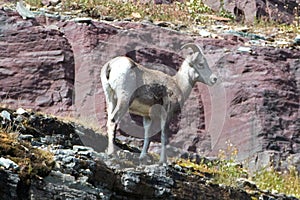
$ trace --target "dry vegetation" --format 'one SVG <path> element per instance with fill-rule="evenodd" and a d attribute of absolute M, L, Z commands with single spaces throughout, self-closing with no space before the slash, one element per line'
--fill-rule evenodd
<path fill-rule="evenodd" d="M 245 169 L 240 165 L 236 163 L 232 160 L 227 161 L 223 160 L 215 163 L 203 163 L 205 162 L 196 163 L 193 161 L 180 159 L 175 163 L 188 170 L 189 173 L 200 176 L 211 175 L 214 183 L 221 184 L 233 187 L 240 187 L 240 179 L 247 180 L 252 182 L 261 190 L 290 195 L 300 198 L 300 179 L 299 174 L 295 168 L 296 167 L 292 167 L 288 170 L 284 172 L 277 171 L 272 167 L 267 167 L 259 171 L 254 174 L 251 174 Z M 256 193 L 256 188 L 251 188 L 247 189 L 247 193 Z"/>
<path fill-rule="evenodd" d="M 76 0 L 72 1 L 68 0 L 61 0 L 61 3 L 57 6 L 50 6 L 49 10 L 63 14 L 64 12 L 71 13 L 78 16 L 88 16 L 96 19 L 100 19 L 104 16 L 110 16 L 116 19 L 129 19 L 135 21 L 149 20 L 155 22 L 166 21 L 176 25 L 186 27 L 191 30 L 198 26 L 210 28 L 210 25 L 226 25 L 229 30 L 241 29 L 246 30 L 246 32 L 267 36 L 270 40 L 276 40 L 283 44 L 287 41 L 291 42 L 300 32 L 300 17 L 296 15 L 299 12 L 300 6 L 294 8 L 295 12 L 295 22 L 291 24 L 280 24 L 263 18 L 257 21 L 253 24 L 245 24 L 242 22 L 236 22 L 235 18 L 232 14 L 221 8 L 217 13 L 203 3 L 202 0 L 188 0 L 183 3 L 181 2 L 175 2 L 172 4 L 158 4 L 158 5 L 150 3 L 146 4 L 135 0 Z M 31 7 L 32 9 L 42 7 L 41 0 L 25 0 Z"/>
<path fill-rule="evenodd" d="M 204 4 L 202 0 L 188 0 L 183 3 L 181 2 L 175 2 L 171 4 L 164 4 L 142 3 L 136 0 L 72 0 L 74 1 L 66 0 L 61 0 L 61 4 L 56 11 L 76 11 L 74 10 L 85 12 L 91 16 L 96 18 L 100 16 L 113 16 L 119 19 L 123 19 L 129 17 L 138 20 L 147 18 L 155 21 L 164 20 L 172 22 L 179 22 L 188 24 L 193 23 L 207 23 L 212 14 L 219 17 L 228 18 L 224 21 L 229 21 L 234 22 L 235 18 L 231 13 L 222 8 L 217 12 L 213 11 L 211 8 Z M 25 2 L 34 7 L 42 7 L 41 0 L 25 0 Z M 296 15 L 300 8 L 300 5 L 294 8 L 295 12 L 295 16 L 294 26 L 299 28 L 300 22 L 300 17 Z M 257 21 L 259 23 L 261 22 L 267 26 L 272 25 L 278 25 L 278 24 L 263 18 Z M 214 20 L 210 21 L 214 23 Z"/>
<path fill-rule="evenodd" d="M 14 133 L 9 133 L 2 129 L 0 129 L 0 157 L 8 158 L 16 163 L 19 167 L 18 172 L 21 179 L 29 180 L 30 178 L 37 177 L 42 177 L 46 176 L 50 172 L 54 165 L 53 155 L 49 152 L 32 147 L 30 143 L 22 142 L 17 140 Z"/>
<path fill-rule="evenodd" d="M 255 184 L 254 188 L 250 187 L 246 188 L 248 193 L 253 193 L 254 197 L 257 193 L 256 186 L 261 190 L 290 195 L 300 198 L 300 175 L 294 166 L 290 166 L 290 168 L 284 172 L 276 170 L 273 166 L 268 166 L 254 173 L 250 173 L 248 169 L 242 166 L 243 165 L 236 162 L 238 151 L 229 141 L 228 146 L 226 150 L 220 150 L 219 159 L 216 161 L 209 162 L 202 160 L 196 163 L 195 160 L 188 160 L 180 159 L 176 161 L 176 164 L 188 170 L 189 173 L 197 175 L 204 176 L 208 174 L 213 177 L 213 183 L 221 184 L 233 187 L 240 187 L 240 180 L 249 180 L 249 182 Z"/>

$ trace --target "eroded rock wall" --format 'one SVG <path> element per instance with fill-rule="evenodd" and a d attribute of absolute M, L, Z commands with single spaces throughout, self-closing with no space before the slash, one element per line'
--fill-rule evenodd
<path fill-rule="evenodd" d="M 198 37 L 194 38 L 185 34 L 151 25 L 127 22 L 121 23 L 116 23 L 112 26 L 102 23 L 94 22 L 89 25 L 85 24 L 69 23 L 63 28 L 66 35 L 73 47 L 75 56 L 78 60 L 75 69 L 81 72 L 75 74 L 79 85 L 74 87 L 80 95 L 75 96 L 75 104 L 79 115 L 88 117 L 93 116 L 101 125 L 105 125 L 105 103 L 99 77 L 100 68 L 108 60 L 119 55 L 127 55 L 139 63 L 171 74 L 175 73 L 184 58 L 183 52 L 179 51 L 180 46 L 187 42 L 193 41 L 202 46 L 212 68 L 220 77 L 220 81 L 217 86 L 210 88 L 202 84 L 197 84 L 194 88 L 190 97 L 182 109 L 181 118 L 172 128 L 174 134 L 169 141 L 171 145 L 182 149 L 196 152 L 216 155 L 221 148 L 226 149 L 230 142 L 237 147 L 241 160 L 248 157 L 267 150 L 282 155 L 286 155 L 299 153 L 299 105 L 298 66 L 300 54 L 298 50 L 278 49 L 271 47 L 252 47 L 248 53 L 238 49 L 244 45 L 245 39 L 237 37 L 226 36 L 222 39 L 205 39 Z M 132 120 L 128 117 L 120 128 L 129 134 L 141 137 L 142 130 L 141 125 L 128 127 Z M 157 150 L 154 145 L 153 150 Z"/>
<path fill-rule="evenodd" d="M 7 104 L 13 107 L 33 108 L 36 110 L 40 110 L 57 114 L 58 113 L 69 112 L 72 105 L 72 98 L 74 87 L 74 59 L 72 50 L 68 41 L 60 31 L 53 27 L 45 27 L 35 20 L 24 20 L 14 12 L 6 12 L 0 10 L 0 73 L 0 99 L 2 104 Z"/>
<path fill-rule="evenodd" d="M 72 114 L 104 128 L 106 120 L 104 95 L 99 77 L 101 66 L 111 58 L 121 55 L 127 55 L 141 64 L 163 71 L 170 74 L 174 74 L 180 65 L 186 53 L 179 50 L 182 45 L 188 42 L 194 42 L 202 47 L 211 67 L 219 76 L 219 83 L 213 87 L 208 87 L 200 83 L 195 86 L 190 97 L 182 109 L 181 117 L 172 124 L 172 134 L 170 138 L 170 146 L 207 155 L 216 155 L 220 149 L 226 149 L 230 142 L 238 149 L 239 158 L 244 159 L 250 157 L 265 156 L 265 152 L 283 157 L 290 155 L 299 155 L 300 151 L 299 130 L 299 51 L 295 49 L 280 49 L 273 47 L 257 47 L 253 46 L 245 51 L 242 49 L 247 39 L 236 36 L 225 35 L 218 39 L 204 39 L 199 36 L 192 36 L 187 34 L 145 23 L 123 22 L 115 22 L 111 24 L 93 21 L 59 21 L 41 16 L 36 19 L 22 20 L 16 13 L 1 11 L 1 45 L 0 49 L 1 102 L 64 115 L 70 107 L 75 107 Z M 127 116 L 120 128 L 127 134 L 142 137 L 143 130 L 140 124 L 132 123 L 131 117 Z M 97 146 L 95 142 L 87 142 L 86 145 Z M 153 145 L 152 150 L 159 150 L 159 146 Z"/>

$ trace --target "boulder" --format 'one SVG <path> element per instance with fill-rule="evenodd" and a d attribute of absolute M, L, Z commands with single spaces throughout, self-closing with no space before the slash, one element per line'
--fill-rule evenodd
<path fill-rule="evenodd" d="M 217 112 L 218 114 L 211 116 L 212 123 L 224 109 L 225 118 L 222 130 L 218 129 L 219 133 L 211 132 L 212 151 L 217 153 L 218 149 L 229 141 L 238 147 L 239 155 L 243 158 L 260 153 L 265 151 L 276 152 L 280 154 L 281 159 L 286 159 L 288 155 L 296 153 L 299 151 L 298 147 L 299 143 L 298 138 L 300 133 L 299 110 L 299 59 L 300 53 L 298 50 L 282 49 L 278 49 L 270 47 L 251 47 L 251 53 L 239 52 L 234 49 L 230 52 L 223 54 L 222 58 L 217 61 L 216 65 L 221 76 L 227 104 L 222 109 L 220 98 L 215 105 L 212 99 L 212 110 Z M 217 124 L 213 124 L 212 130 L 217 130 L 213 127 Z"/>
<path fill-rule="evenodd" d="M 235 1 L 226 0 L 221 3 L 221 1 L 207 0 L 202 1 L 216 11 L 223 9 L 228 11 L 233 14 L 236 18 L 238 20 L 250 23 L 253 23 L 256 19 L 267 20 L 273 20 L 282 23 L 291 23 L 295 20 L 295 16 L 299 15 L 299 2 L 296 0 L 289 1 L 279 0 L 280 1 L 274 0 L 255 0 L 245 1 L 241 0 Z"/>

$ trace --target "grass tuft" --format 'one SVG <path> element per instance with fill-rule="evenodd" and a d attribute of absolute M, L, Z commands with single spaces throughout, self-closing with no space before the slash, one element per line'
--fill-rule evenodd
<path fill-rule="evenodd" d="M 290 166 L 289 170 L 283 172 L 277 171 L 272 167 L 269 167 L 261 170 L 255 173 L 255 174 L 252 178 L 256 183 L 260 189 L 264 190 L 268 190 L 272 192 L 281 193 L 292 195 L 298 198 L 300 198 L 300 178 L 299 174 L 297 170 L 294 166 Z"/>
<path fill-rule="evenodd" d="M 270 166 L 262 169 L 253 174 L 236 161 L 236 157 L 238 152 L 236 148 L 229 142 L 227 142 L 227 149 L 220 151 L 219 157 L 218 161 L 208 162 L 201 161 L 197 163 L 194 161 L 182 159 L 175 161 L 175 163 L 183 168 L 187 172 L 195 175 L 206 176 L 213 176 L 212 183 L 220 184 L 237 188 L 241 186 L 240 180 L 248 180 L 255 183 L 257 187 L 261 190 L 265 190 L 269 191 L 273 193 L 281 193 L 294 196 L 300 199 L 300 175 L 295 166 L 291 166 L 287 171 L 281 172 L 276 170 Z"/>
<path fill-rule="evenodd" d="M 8 133 L 0 129 L 0 157 L 2 157 L 10 159 L 20 166 L 18 172 L 21 179 L 28 179 L 36 177 L 44 177 L 48 175 L 54 166 L 54 161 L 53 156 L 50 152 L 35 148 L 32 147 L 29 143 L 25 142 L 19 141 L 14 137 L 12 133 Z"/>

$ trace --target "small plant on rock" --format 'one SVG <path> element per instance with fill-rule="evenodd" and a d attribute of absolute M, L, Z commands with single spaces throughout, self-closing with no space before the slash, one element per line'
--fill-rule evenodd
<path fill-rule="evenodd" d="M 286 171 L 280 172 L 282 171 L 277 171 L 274 167 L 270 166 L 269 166 L 255 173 L 253 177 L 252 176 L 253 181 L 255 181 L 259 188 L 263 190 L 270 190 L 271 192 L 282 193 L 292 195 L 298 198 L 300 198 L 300 178 L 299 173 L 296 168 L 295 166 L 290 166 L 288 170 Z"/>
<path fill-rule="evenodd" d="M 269 191 L 273 193 L 282 193 L 300 198 L 300 178 L 299 173 L 294 166 L 290 166 L 288 170 L 283 172 L 275 170 L 275 168 L 271 166 L 265 168 L 258 171 L 253 174 L 248 173 L 248 170 L 236 161 L 238 153 L 237 148 L 229 141 L 227 141 L 227 149 L 219 151 L 218 159 L 212 162 L 203 162 L 203 160 L 197 162 L 194 160 L 190 160 L 180 159 L 176 161 L 176 164 L 183 168 L 185 172 L 189 174 L 201 176 L 212 177 L 212 182 L 218 184 L 224 185 L 232 187 L 241 187 L 241 183 L 240 180 L 251 181 L 255 184 L 254 189 L 249 189 L 249 193 L 252 190 L 256 190 L 256 192 L 251 192 L 253 199 L 257 199 L 259 194 L 257 191 Z"/>
<path fill-rule="evenodd" d="M 235 160 L 237 160 L 238 150 L 230 141 L 226 141 L 227 146 L 226 150 L 219 150 L 219 154 L 218 157 L 220 161 L 218 166 L 216 166 L 217 170 L 217 172 L 215 175 L 215 179 L 216 183 L 222 184 L 230 186 L 236 186 L 237 184 L 237 180 L 240 178 L 247 178 L 248 174 L 247 170 L 243 168 L 242 164 L 239 163 Z"/>

